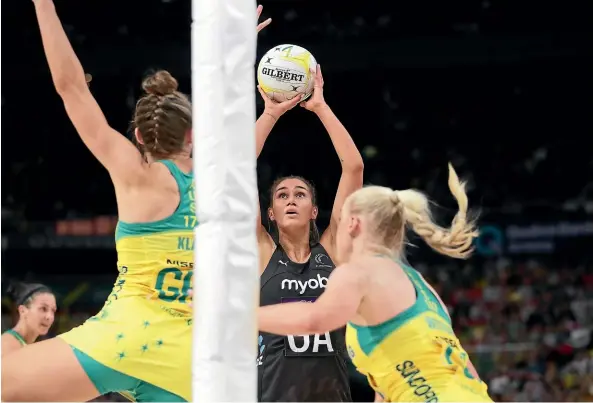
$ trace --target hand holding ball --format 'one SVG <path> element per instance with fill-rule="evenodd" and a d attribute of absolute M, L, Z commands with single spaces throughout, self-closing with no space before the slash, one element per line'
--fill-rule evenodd
<path fill-rule="evenodd" d="M 279 45 L 269 50 L 262 58 L 258 66 L 257 73 L 257 77 L 260 89 L 272 100 L 278 102 L 282 102 L 294 99 L 295 97 L 305 96 L 300 100 L 304 100 L 310 96 L 314 88 L 315 74 L 317 67 L 317 62 L 311 53 L 304 48 L 294 45 L 284 44 L 286 45 Z"/>

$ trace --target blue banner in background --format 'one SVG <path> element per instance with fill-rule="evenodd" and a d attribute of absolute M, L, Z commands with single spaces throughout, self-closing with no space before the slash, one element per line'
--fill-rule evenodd
<path fill-rule="evenodd" d="M 593 216 L 583 213 L 568 212 L 550 207 L 525 207 L 518 213 L 486 212 L 478 220 L 480 236 L 475 243 L 476 255 L 486 258 L 502 256 L 538 256 L 561 255 L 588 256 L 593 245 Z M 24 231 L 7 231 L 2 233 L 2 250 L 9 251 L 37 250 L 42 251 L 76 251 L 101 250 L 113 252 L 115 248 L 114 235 L 116 218 L 101 216 L 95 218 L 80 220 L 63 220 L 55 222 L 45 222 L 29 223 Z M 410 249 L 416 258 L 432 260 L 436 257 L 433 252 L 422 246 L 423 242 L 414 242 L 419 248 Z"/>
<path fill-rule="evenodd" d="M 475 244 L 478 255 L 485 257 L 525 255 L 543 255 L 573 253 L 580 254 L 588 254 L 593 244 L 593 220 L 574 221 L 539 222 L 516 224 L 511 223 L 501 224 L 487 224 L 480 226 L 480 235 Z"/>

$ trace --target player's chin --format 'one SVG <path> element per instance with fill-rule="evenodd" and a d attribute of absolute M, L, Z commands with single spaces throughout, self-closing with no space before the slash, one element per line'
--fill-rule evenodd
<path fill-rule="evenodd" d="M 48 332 L 51 326 L 49 326 L 41 324 L 38 328 L 38 332 L 40 336 L 45 336 Z"/>
<path fill-rule="evenodd" d="M 309 221 L 302 218 L 302 216 L 296 215 L 287 215 L 283 218 L 281 227 L 284 228 L 288 229 L 288 228 L 292 229 L 302 227 L 308 227 L 309 223 Z"/>

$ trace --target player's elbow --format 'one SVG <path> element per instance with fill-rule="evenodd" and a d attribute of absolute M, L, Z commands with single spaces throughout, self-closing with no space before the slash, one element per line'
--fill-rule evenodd
<path fill-rule="evenodd" d="M 88 90 L 88 86 L 83 78 L 82 80 L 67 76 L 68 75 L 60 75 L 59 77 L 55 77 L 53 81 L 55 89 L 58 94 L 62 99 L 66 99 L 71 97 L 76 96 L 82 92 Z"/>
<path fill-rule="evenodd" d="M 358 175 L 362 176 L 362 175 L 364 171 L 364 163 L 361 156 L 359 154 L 358 158 L 354 158 L 353 160 L 349 161 L 345 160 L 342 165 L 342 171 L 351 175 Z"/>
<path fill-rule="evenodd" d="M 59 77 L 55 79 L 54 80 L 54 86 L 57 93 L 62 97 L 66 96 L 70 93 L 75 89 L 75 87 L 72 82 L 68 77 Z"/>

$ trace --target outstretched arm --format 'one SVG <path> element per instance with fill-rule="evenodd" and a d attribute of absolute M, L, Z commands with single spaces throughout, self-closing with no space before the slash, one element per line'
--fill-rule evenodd
<path fill-rule="evenodd" d="M 302 100 L 303 96 L 296 96 L 292 99 L 281 103 L 277 103 L 270 99 L 259 86 L 257 88 L 264 102 L 264 111 L 256 122 L 256 157 L 260 155 L 266 140 L 280 117 L 289 110 L 293 108 Z"/>
<path fill-rule="evenodd" d="M 256 30 L 257 34 L 258 33 L 266 27 L 272 22 L 272 18 L 267 18 L 267 19 L 257 25 Z M 263 11 L 263 6 L 259 4 L 256 10 L 257 17 L 257 21 L 259 21 L 259 19 Z"/>
<path fill-rule="evenodd" d="M 114 179 L 127 182 L 138 180 L 145 167 L 141 154 L 129 140 L 109 126 L 103 113 L 89 90 L 82 67 L 67 37 L 51 0 L 34 0 L 35 8 L 45 53 L 56 90 L 62 99 L 69 117 L 84 143 L 98 160 L 104 165 Z"/>
<path fill-rule="evenodd" d="M 331 274 L 324 292 L 314 303 L 304 302 L 299 302 L 270 305 L 258 308 L 258 325 L 260 331 L 281 335 L 297 334 L 302 335 L 322 333 L 343 327 L 357 312 L 364 294 L 361 278 L 360 269 L 349 264 L 338 267 Z"/>
<path fill-rule="evenodd" d="M 276 104 L 265 95 L 258 85 L 258 90 L 264 101 L 265 105 L 264 111 L 260 117 L 256 122 L 256 157 L 260 156 L 264 144 L 273 127 L 282 114 L 293 107 L 294 105 L 289 106 L 289 103 L 280 104 Z M 268 18 L 256 26 L 257 34 L 272 22 L 272 18 Z M 263 10 L 263 5 L 258 5 L 256 12 L 258 22 Z"/>
<path fill-rule="evenodd" d="M 293 108 L 302 100 L 302 96 L 298 96 L 290 100 L 280 103 L 273 102 L 258 85 L 258 90 L 265 104 L 264 111 L 258 119 L 256 123 L 256 156 L 259 157 L 266 141 L 274 126 L 278 120 L 284 113 Z M 260 248 L 260 255 L 262 255 L 262 261 L 266 262 L 273 251 L 273 242 L 262 222 L 261 217 L 260 209 L 257 210 L 259 215 L 256 222 L 260 223 L 257 228 L 257 237 Z M 267 249 L 262 250 L 262 246 Z"/>
<path fill-rule="evenodd" d="M 321 243 L 331 256 L 335 258 L 336 253 L 333 253 L 335 245 L 335 235 L 342 207 L 347 197 L 363 185 L 363 175 L 364 167 L 362 157 L 349 133 L 324 100 L 323 93 L 323 79 L 320 66 L 318 64 L 315 79 L 315 86 L 313 95 L 310 100 L 301 104 L 303 107 L 316 113 L 326 129 L 329 135 L 340 160 L 342 168 L 342 172 L 332 210 L 329 228 L 323 234 L 321 238 Z"/>
<path fill-rule="evenodd" d="M 269 98 L 258 85 L 258 90 L 265 104 L 265 110 L 256 122 L 256 157 L 258 158 L 262 151 L 266 140 L 279 118 L 287 111 L 293 108 L 302 98 L 298 97 L 282 103 L 276 103 Z M 273 251 L 274 245 L 272 239 L 266 230 L 261 219 L 261 209 L 258 207 L 257 228 L 257 238 L 260 251 L 260 263 L 267 262 Z M 273 21 L 270 17 L 257 25 L 257 31 L 258 33 Z M 264 6 L 258 5 L 257 10 L 257 19 L 259 20 Z"/>

